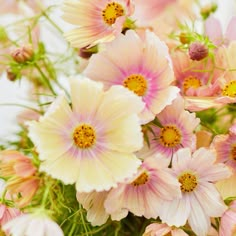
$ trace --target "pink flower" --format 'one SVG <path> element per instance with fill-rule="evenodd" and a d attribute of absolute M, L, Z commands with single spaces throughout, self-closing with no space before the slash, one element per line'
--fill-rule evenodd
<path fill-rule="evenodd" d="M 182 229 L 174 228 L 176 227 L 171 227 L 166 224 L 158 223 L 153 223 L 147 226 L 143 235 L 144 236 L 167 236 L 165 235 L 172 236 L 188 236 Z"/>
<path fill-rule="evenodd" d="M 118 0 L 114 1 L 108 0 L 81 0 L 79 1 L 65 1 L 63 9 L 64 12 L 63 19 L 68 22 L 74 25 L 78 25 L 78 28 L 72 30 L 66 33 L 65 36 L 68 41 L 71 42 L 72 46 L 81 48 L 84 47 L 91 47 L 99 43 L 103 42 L 107 42 L 113 40 L 117 34 L 121 32 L 122 28 L 127 16 L 131 15 L 133 8 L 133 6 L 130 0 Z"/>
<path fill-rule="evenodd" d="M 175 51 L 172 57 L 176 79 L 177 86 L 181 89 L 182 95 L 190 96 L 203 97 L 215 96 L 220 91 L 220 87 L 218 83 L 217 84 L 217 79 L 222 75 L 222 71 L 214 70 L 214 64 L 209 61 L 208 63 L 204 62 L 200 62 L 192 61 L 186 53 L 179 51 Z M 221 55 L 216 54 L 215 58 L 216 57 Z"/>
<path fill-rule="evenodd" d="M 33 165 L 32 160 L 28 157 L 16 151 L 8 150 L 0 152 L 0 168 L 2 177 L 7 178 L 7 182 L 6 189 L 8 190 L 8 194 L 18 203 L 20 207 L 22 207 L 29 203 L 35 194 L 39 187 L 40 180 L 36 175 L 37 171 L 36 167 Z"/>
<path fill-rule="evenodd" d="M 157 218 L 162 207 L 161 200 L 170 200 L 180 197 L 179 185 L 178 181 L 173 178 L 171 169 L 168 168 L 169 162 L 165 157 L 160 154 L 156 154 L 156 155 L 152 157 L 146 158 L 139 169 L 138 173 L 132 178 L 128 180 L 124 183 L 119 184 L 117 188 L 113 188 L 108 194 L 107 198 L 105 201 L 105 208 L 108 213 L 111 214 L 111 218 L 114 220 L 119 220 L 127 216 L 128 212 L 132 212 L 135 216 L 143 216 L 146 218 Z"/>
<path fill-rule="evenodd" d="M 156 116 L 159 122 L 161 127 L 157 126 L 151 126 L 152 132 L 147 132 L 149 143 L 149 147 L 145 146 L 144 149 L 139 152 L 143 153 L 143 151 L 150 153 L 162 153 L 166 157 L 170 159 L 175 152 L 179 149 L 183 147 L 191 147 L 191 149 L 195 149 L 196 145 L 196 138 L 193 132 L 195 128 L 199 125 L 200 119 L 196 117 L 195 113 L 191 113 L 185 110 L 184 109 L 184 101 L 181 97 L 177 97 L 172 104 L 167 106 L 163 111 Z"/>
<path fill-rule="evenodd" d="M 175 99 L 179 90 L 176 86 L 170 86 L 174 79 L 174 76 L 167 46 L 152 32 L 147 31 L 146 30 L 143 41 L 135 32 L 130 30 L 125 35 L 121 34 L 111 43 L 104 45 L 104 50 L 95 55 L 92 56 L 88 65 L 84 73 L 91 79 L 103 82 L 106 89 L 107 89 L 113 85 L 122 85 L 132 91 L 141 98 L 145 104 L 145 108 L 140 115 L 143 123 L 146 123 L 154 118 L 155 116 Z"/>
<path fill-rule="evenodd" d="M 230 205 L 229 204 L 229 209 L 223 214 L 221 218 L 219 232 L 219 236 L 226 236 L 235 235 L 236 233 L 236 201 L 232 201 Z"/>
<path fill-rule="evenodd" d="M 0 204 L 0 226 L 2 227 L 4 225 L 9 221 L 20 215 L 21 215 L 21 213 L 19 209 L 15 208 L 9 207 L 3 204 Z"/>
<path fill-rule="evenodd" d="M 235 172 L 236 170 L 236 133 L 233 133 L 233 132 L 226 135 L 218 135 L 214 137 L 213 144 L 212 144 L 216 151 L 218 161 L 226 164 L 234 169 Z"/>
<path fill-rule="evenodd" d="M 236 22 L 236 16 L 233 16 L 227 26 L 225 33 L 223 33 L 222 27 L 219 20 L 213 16 L 210 16 L 205 22 L 205 33 L 215 45 L 219 46 L 223 44 L 226 45 L 228 45 L 230 41 L 236 40 L 236 30 L 235 26 Z"/>
<path fill-rule="evenodd" d="M 192 230 L 199 236 L 205 236 L 210 228 L 210 217 L 221 217 L 227 208 L 215 186 L 214 183 L 222 179 L 229 177 L 231 173 L 227 166 L 221 163 L 215 163 L 216 158 L 213 152 L 205 148 L 200 148 L 192 154 L 189 148 L 179 149 L 174 155 L 172 162 L 172 168 L 178 181 L 180 182 L 181 186 L 182 197 L 166 202 L 168 201 L 163 202 L 163 208 L 161 208 L 160 215 L 161 220 L 169 225 L 174 225 L 178 227 L 182 225 L 185 225 L 187 220 Z"/>

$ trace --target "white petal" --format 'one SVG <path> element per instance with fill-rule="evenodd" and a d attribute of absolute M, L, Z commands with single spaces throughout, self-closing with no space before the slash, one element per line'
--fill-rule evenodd
<path fill-rule="evenodd" d="M 106 134 L 106 137 L 109 143 L 109 148 L 112 150 L 122 152 L 133 152 L 137 151 L 141 149 L 143 145 L 143 134 L 141 131 L 141 126 L 140 126 L 138 117 L 136 115 L 132 115 L 124 119 L 120 119 L 116 121 L 113 122 L 113 125 Z"/>
<path fill-rule="evenodd" d="M 92 119 L 96 113 L 98 107 L 101 102 L 104 93 L 103 91 L 103 87 L 102 83 L 96 82 L 86 78 L 73 79 L 70 81 L 71 91 L 72 107 L 73 111 L 84 116 L 84 115 L 88 117 L 88 115 Z"/>
<path fill-rule="evenodd" d="M 194 193 L 200 204 L 204 210 L 205 214 L 211 217 L 218 217 L 222 216 L 222 215 L 227 208 L 227 207 L 224 203 L 219 193 L 216 189 L 214 185 L 211 183 L 201 183 L 194 192 Z"/>
<path fill-rule="evenodd" d="M 163 222 L 168 224 L 169 225 L 174 225 L 178 227 L 184 225 L 185 225 L 186 222 L 189 216 L 191 208 L 190 203 L 188 197 L 184 196 L 180 199 L 176 199 L 169 201 L 163 201 L 162 207 L 160 213 L 160 217 Z"/>
<path fill-rule="evenodd" d="M 98 120 L 103 120 L 104 122 L 109 121 L 109 125 L 114 126 L 112 122 L 118 120 L 118 119 L 127 117 L 131 115 L 140 113 L 143 109 L 145 104 L 143 103 L 141 98 L 132 92 L 122 86 L 112 86 L 107 92 L 106 91 L 102 102 L 100 105 L 99 110 L 96 116 L 100 119 Z"/>
<path fill-rule="evenodd" d="M 199 201 L 192 195 L 191 200 L 191 210 L 190 215 L 188 221 L 191 228 L 198 236 L 206 236 L 210 228 L 210 217 L 206 215 Z"/>

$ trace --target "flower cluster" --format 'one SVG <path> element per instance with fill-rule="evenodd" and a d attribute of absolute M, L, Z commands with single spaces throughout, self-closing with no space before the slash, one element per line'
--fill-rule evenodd
<path fill-rule="evenodd" d="M 80 235 L 124 235 L 165 236 L 169 235 L 226 236 L 236 235 L 236 27 L 236 15 L 231 18 L 224 33 L 220 21 L 214 14 L 218 11 L 216 2 L 205 5 L 200 1 L 162 0 L 65 0 L 57 5 L 51 5 L 45 2 L 23 0 L 19 1 L 2 1 L 1 14 L 11 13 L 14 23 L 0 25 L 0 67 L 1 79 L 8 79 L 8 83 L 27 82 L 30 86 L 28 98 L 34 105 L 19 104 L 25 108 L 16 120 L 20 130 L 11 141 L 5 138 L 0 147 L 0 235 L 12 236 L 35 235 L 75 236 Z M 60 39 L 61 48 L 50 50 L 44 24 Z M 54 20 L 55 14 L 60 20 Z"/>

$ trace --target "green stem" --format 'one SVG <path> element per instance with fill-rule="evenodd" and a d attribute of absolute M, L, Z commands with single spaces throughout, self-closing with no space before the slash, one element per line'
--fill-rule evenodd
<path fill-rule="evenodd" d="M 62 29 L 51 19 L 45 11 L 43 11 L 42 14 L 51 24 L 54 28 L 55 27 L 62 35 L 64 33 Z"/>
<path fill-rule="evenodd" d="M 53 94 L 53 95 L 57 95 L 56 94 L 53 88 L 48 79 L 44 73 L 38 65 L 36 62 L 34 65 L 42 77 L 43 80 L 42 81 L 50 90 Z"/>

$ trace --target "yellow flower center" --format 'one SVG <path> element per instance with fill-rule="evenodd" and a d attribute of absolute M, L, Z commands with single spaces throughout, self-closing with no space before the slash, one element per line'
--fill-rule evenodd
<path fill-rule="evenodd" d="M 222 93 L 224 96 L 235 97 L 236 97 L 236 80 L 229 82 L 224 88 L 222 91 Z"/>
<path fill-rule="evenodd" d="M 191 192 L 196 188 L 197 184 L 197 179 L 195 175 L 188 173 L 184 173 L 186 174 L 182 174 L 178 179 L 178 180 L 181 184 L 181 186 L 180 187 L 182 192 Z"/>
<path fill-rule="evenodd" d="M 231 151 L 231 155 L 232 159 L 236 161 L 236 145 L 232 147 Z"/>
<path fill-rule="evenodd" d="M 96 139 L 96 135 L 95 131 L 92 126 L 91 126 L 87 124 L 81 124 L 74 129 L 73 136 L 74 143 L 80 148 L 88 148 L 92 146 L 95 143 Z"/>
<path fill-rule="evenodd" d="M 130 90 L 137 94 L 138 96 L 142 96 L 146 93 L 147 87 L 147 82 L 145 78 L 142 75 L 138 74 L 133 74 L 129 76 L 123 81 L 124 88 L 125 87 L 126 87 Z"/>
<path fill-rule="evenodd" d="M 168 125 L 162 128 L 161 127 L 160 140 L 161 144 L 167 147 L 174 147 L 180 144 L 181 138 L 181 134 L 179 130 L 174 126 L 170 125 Z"/>
<path fill-rule="evenodd" d="M 137 186 L 145 184 L 148 180 L 148 174 L 144 172 L 140 174 L 132 183 L 133 186 Z"/>
<path fill-rule="evenodd" d="M 197 78 L 193 76 L 189 76 L 188 78 L 187 76 L 184 80 L 183 85 L 184 94 L 189 88 L 197 88 L 201 86 L 202 85 L 200 80 Z"/>
<path fill-rule="evenodd" d="M 105 23 L 109 25 L 110 25 L 114 24 L 117 18 L 123 15 L 124 15 L 124 10 L 122 6 L 123 5 L 119 5 L 121 4 L 114 2 L 110 2 L 112 3 L 108 3 L 106 7 L 102 12 L 102 16 Z"/>

